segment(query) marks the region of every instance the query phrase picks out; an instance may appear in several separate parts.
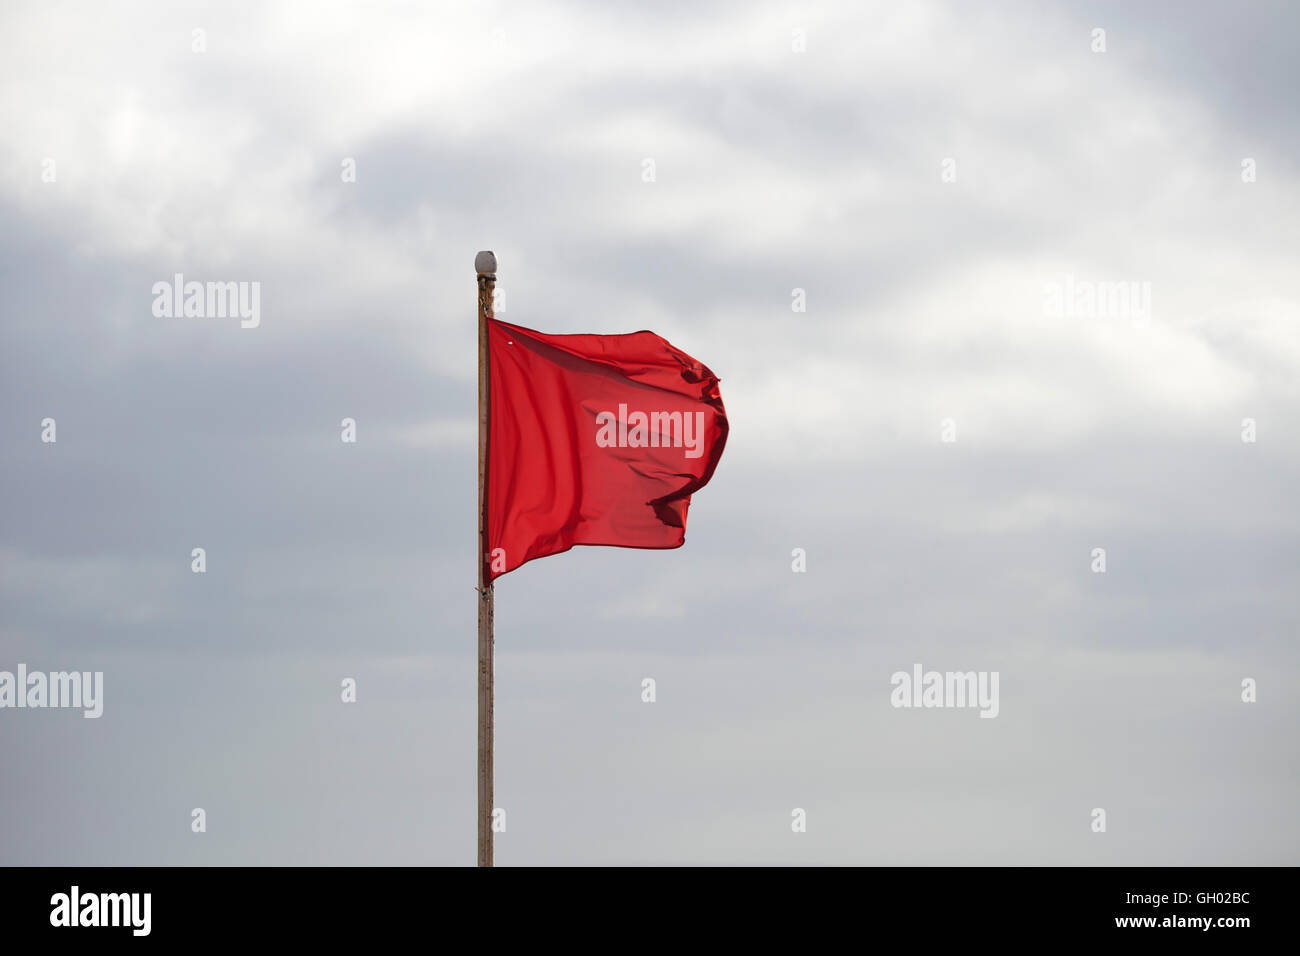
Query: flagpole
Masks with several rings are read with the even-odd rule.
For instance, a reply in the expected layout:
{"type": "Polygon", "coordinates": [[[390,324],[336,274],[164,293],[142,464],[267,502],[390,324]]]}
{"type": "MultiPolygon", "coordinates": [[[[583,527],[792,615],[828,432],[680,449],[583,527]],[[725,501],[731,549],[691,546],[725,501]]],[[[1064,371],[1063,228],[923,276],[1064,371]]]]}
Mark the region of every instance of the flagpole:
{"type": "Polygon", "coordinates": [[[494,626],[493,622],[494,602],[493,586],[488,573],[487,480],[490,409],[490,368],[488,338],[488,320],[493,318],[493,296],[496,278],[497,261],[493,251],[481,251],[475,257],[478,291],[479,358],[478,363],[478,526],[478,744],[477,805],[478,815],[477,860],[480,867],[493,867],[493,847],[492,816],[494,797],[494,626]]]}

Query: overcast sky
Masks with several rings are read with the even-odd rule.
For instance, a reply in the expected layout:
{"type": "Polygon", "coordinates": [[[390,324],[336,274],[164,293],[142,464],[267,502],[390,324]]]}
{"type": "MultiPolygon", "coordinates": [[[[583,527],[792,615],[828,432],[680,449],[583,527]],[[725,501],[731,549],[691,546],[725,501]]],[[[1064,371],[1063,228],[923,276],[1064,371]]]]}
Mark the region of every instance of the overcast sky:
{"type": "Polygon", "coordinates": [[[0,13],[0,669],[104,671],[103,717],[67,710],[0,710],[0,862],[32,864],[473,864],[475,834],[475,251],[497,251],[505,321],[552,332],[656,331],[718,373],[732,431],[716,477],[695,497],[682,550],[581,549],[530,563],[496,583],[498,863],[1300,864],[1300,651],[1300,247],[1299,15],[1284,4],[798,3],[150,3],[5,2],[0,13]],[[891,674],[913,668],[1000,673],[1000,713],[891,707],[891,674]],[[156,317],[152,286],[174,277],[260,283],[260,320],[156,317]],[[1051,293],[1124,282],[1136,292],[1127,309],[1051,309],[1051,293]]]}

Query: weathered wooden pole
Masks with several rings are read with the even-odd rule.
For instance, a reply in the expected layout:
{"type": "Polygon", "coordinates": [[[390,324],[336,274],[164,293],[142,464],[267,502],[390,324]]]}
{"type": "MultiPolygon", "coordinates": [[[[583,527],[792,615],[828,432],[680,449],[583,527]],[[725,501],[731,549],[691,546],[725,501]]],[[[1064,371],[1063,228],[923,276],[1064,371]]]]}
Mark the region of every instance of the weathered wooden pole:
{"type": "Polygon", "coordinates": [[[489,572],[488,523],[488,499],[487,492],[490,416],[490,368],[487,320],[493,318],[493,299],[498,261],[492,251],[481,251],[475,257],[478,289],[479,363],[478,374],[478,417],[479,421],[478,490],[479,536],[478,541],[478,745],[477,798],[478,822],[478,867],[493,867],[493,842],[492,819],[494,796],[494,594],[489,572]]]}

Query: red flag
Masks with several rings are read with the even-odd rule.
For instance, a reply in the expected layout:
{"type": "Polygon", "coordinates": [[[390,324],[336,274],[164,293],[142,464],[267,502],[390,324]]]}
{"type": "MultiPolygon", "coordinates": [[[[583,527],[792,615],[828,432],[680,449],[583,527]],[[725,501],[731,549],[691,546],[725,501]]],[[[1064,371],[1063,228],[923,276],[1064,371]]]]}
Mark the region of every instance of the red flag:
{"type": "Polygon", "coordinates": [[[707,367],[649,331],[611,335],[581,334],[551,335],[489,319],[490,405],[487,508],[489,581],[535,558],[563,552],[578,544],[660,549],[682,546],[691,494],[708,483],[721,456],[729,429],[716,377],[707,367]]]}

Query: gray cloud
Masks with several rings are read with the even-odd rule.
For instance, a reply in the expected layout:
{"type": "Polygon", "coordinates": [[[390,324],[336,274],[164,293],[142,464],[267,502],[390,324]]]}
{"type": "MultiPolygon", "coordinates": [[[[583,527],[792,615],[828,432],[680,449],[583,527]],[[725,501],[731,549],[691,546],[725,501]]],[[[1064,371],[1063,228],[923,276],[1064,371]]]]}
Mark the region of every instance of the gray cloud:
{"type": "Polygon", "coordinates": [[[496,248],[509,321],[554,332],[656,330],[718,372],[733,431],[717,476],[694,500],[685,548],[667,553],[585,548],[527,565],[497,585],[497,802],[509,812],[500,863],[1296,863],[1297,517],[1300,342],[1295,237],[1294,12],[1278,6],[1144,5],[867,6],[503,4],[434,11],[403,3],[332,9],[290,2],[236,11],[140,3],[129,17],[19,3],[0,13],[0,326],[0,492],[0,666],[105,671],[105,713],[0,711],[0,859],[14,863],[470,863],[474,837],[474,251],[496,248]],[[1001,672],[1001,715],[890,708],[890,674],[913,665],[1001,672]],[[263,323],[153,317],[150,287],[174,275],[261,282],[263,323]],[[1151,320],[1046,316],[1043,287],[1066,280],[1151,282],[1151,320]],[[189,832],[190,808],[207,809],[209,833],[189,832]],[[1088,831],[1094,806],[1108,808],[1109,833],[1088,831]],[[1107,28],[1108,53],[1088,52],[1092,27],[1107,28]],[[338,441],[341,418],[358,420],[357,445],[338,441]],[[190,548],[207,548],[208,573],[190,573],[190,548]],[[1239,702],[1242,678],[1259,680],[1259,703],[1239,702]],[[1240,182],[1241,158],[1259,159],[1259,182],[1240,182]],[[339,702],[341,678],[358,679],[358,703],[339,702]],[[808,809],[808,833],[790,833],[791,808],[808,809]],[[1107,574],[1089,572],[1092,548],[1108,549],[1107,574]],[[640,703],[641,678],[657,679],[658,702],[640,703]],[[39,442],[45,416],[58,419],[58,443],[39,442]],[[339,181],[344,157],[357,159],[357,183],[339,181]],[[808,573],[790,572],[795,547],[807,549],[808,573]],[[940,182],[943,158],[956,158],[957,183],[940,182]],[[207,30],[207,53],[190,52],[193,28],[207,30]],[[1257,420],[1257,444],[1238,438],[1245,417],[1257,420]],[[955,420],[957,443],[939,442],[942,419],[955,420]],[[792,289],[807,291],[808,312],[791,312],[792,289]]]}

